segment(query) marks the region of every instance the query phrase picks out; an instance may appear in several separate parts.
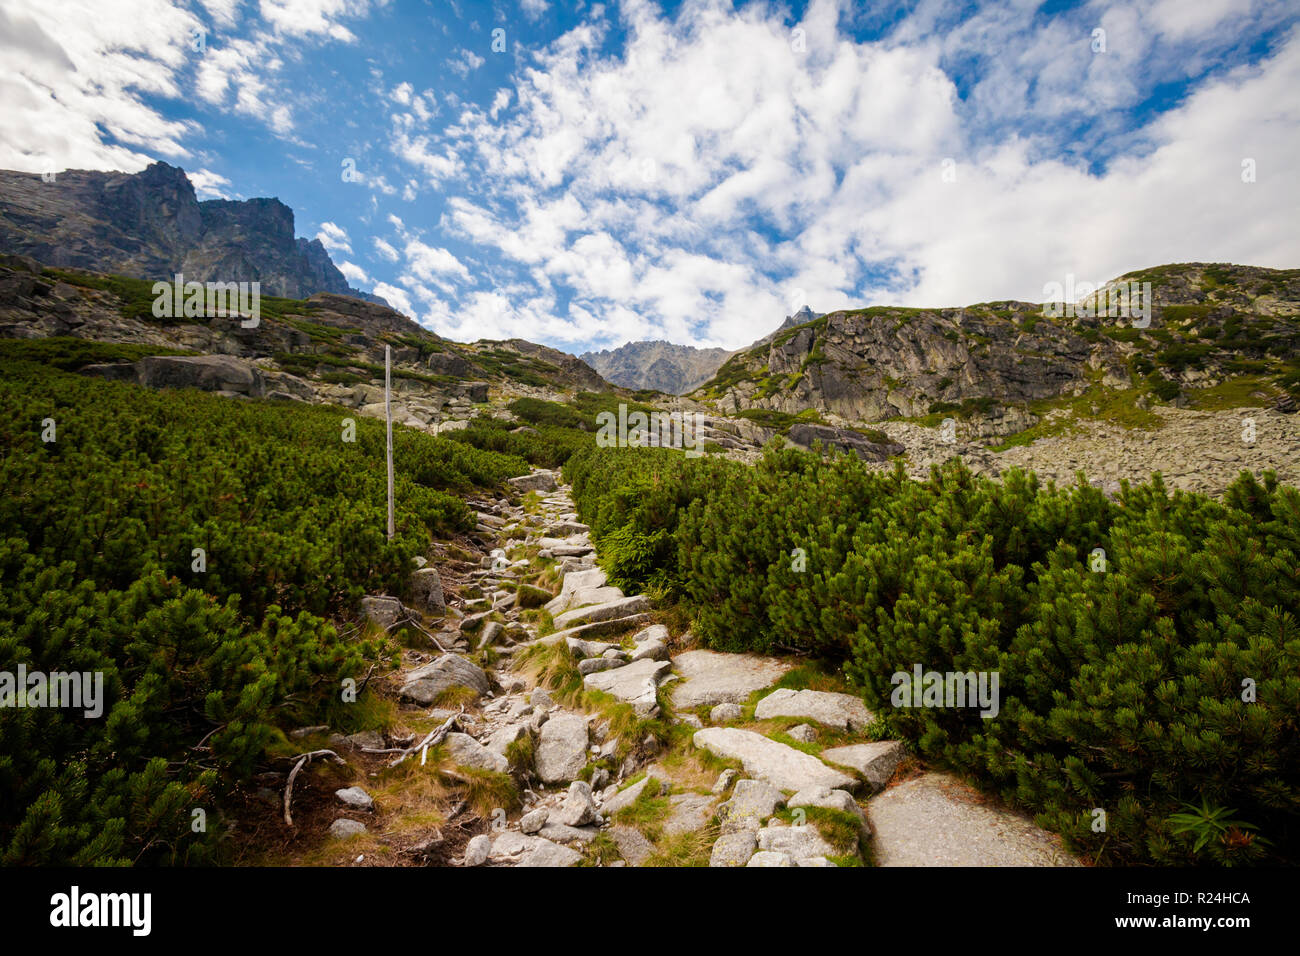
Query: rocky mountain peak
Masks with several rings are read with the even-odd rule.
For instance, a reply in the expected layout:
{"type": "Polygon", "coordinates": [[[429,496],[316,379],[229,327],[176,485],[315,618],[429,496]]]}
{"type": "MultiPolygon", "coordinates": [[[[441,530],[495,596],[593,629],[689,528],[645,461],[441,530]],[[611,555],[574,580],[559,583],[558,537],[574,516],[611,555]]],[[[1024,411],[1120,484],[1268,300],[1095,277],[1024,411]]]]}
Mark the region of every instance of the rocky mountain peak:
{"type": "Polygon", "coordinates": [[[294,211],[275,197],[236,201],[219,199],[199,201],[184,169],[156,161],[137,174],[74,169],[58,173],[53,183],[28,173],[0,170],[0,248],[61,268],[76,268],[153,280],[168,279],[178,272],[195,281],[259,281],[263,294],[302,299],[320,291],[377,301],[377,297],[351,288],[318,240],[295,237],[294,211]]]}

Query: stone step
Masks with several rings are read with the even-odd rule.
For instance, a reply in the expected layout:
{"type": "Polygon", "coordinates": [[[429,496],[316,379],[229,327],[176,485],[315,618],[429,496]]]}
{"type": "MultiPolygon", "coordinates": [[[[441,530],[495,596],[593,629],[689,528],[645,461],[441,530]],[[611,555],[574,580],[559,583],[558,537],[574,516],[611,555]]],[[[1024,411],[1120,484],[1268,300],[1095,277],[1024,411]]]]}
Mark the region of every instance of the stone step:
{"type": "Polygon", "coordinates": [[[758,702],[754,713],[755,719],[766,719],[776,717],[793,717],[814,720],[828,727],[844,731],[859,731],[864,729],[875,719],[860,698],[847,694],[782,688],[773,692],[758,702]]]}
{"type": "Polygon", "coordinates": [[[553,619],[557,629],[564,629],[586,623],[593,623],[629,617],[650,611],[650,600],[644,595],[634,595],[564,612],[553,619]]]}
{"type": "Polygon", "coordinates": [[[734,728],[709,728],[695,732],[693,738],[694,745],[724,759],[740,759],[747,774],[771,784],[780,790],[799,791],[814,788],[840,789],[852,792],[860,786],[857,779],[828,766],[816,757],[751,731],[734,728]]]}
{"type": "Polygon", "coordinates": [[[674,707],[681,709],[693,709],[703,706],[711,707],[720,703],[744,703],[754,691],[769,687],[791,669],[793,665],[773,658],[750,654],[723,653],[706,650],[686,651],[673,659],[674,667],[684,680],[674,689],[672,700],[674,707]]]}
{"type": "Polygon", "coordinates": [[[879,791],[887,785],[904,753],[903,743],[897,741],[875,741],[832,748],[822,751],[820,755],[824,761],[853,769],[864,776],[872,790],[879,791]]]}

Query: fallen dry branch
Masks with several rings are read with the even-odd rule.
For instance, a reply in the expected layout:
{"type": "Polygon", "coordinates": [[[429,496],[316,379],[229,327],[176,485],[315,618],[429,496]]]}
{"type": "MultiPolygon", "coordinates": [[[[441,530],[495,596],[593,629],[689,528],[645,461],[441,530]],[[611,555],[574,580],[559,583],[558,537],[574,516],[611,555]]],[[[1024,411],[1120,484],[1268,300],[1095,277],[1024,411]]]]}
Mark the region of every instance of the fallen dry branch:
{"type": "Polygon", "coordinates": [[[397,749],[375,750],[363,748],[363,752],[378,753],[387,753],[396,752],[401,755],[389,764],[390,768],[395,767],[411,756],[427,748],[437,746],[456,726],[464,711],[463,705],[458,712],[450,717],[441,725],[427,735],[419,742],[410,747],[397,749]]]}
{"type": "Polygon", "coordinates": [[[333,750],[323,749],[302,754],[295,758],[288,758],[297,761],[289,774],[284,795],[284,818],[286,825],[292,827],[291,806],[292,792],[296,777],[303,767],[312,760],[316,758],[329,758],[342,765],[346,765],[346,761],[333,750]]]}
{"type": "Polygon", "coordinates": [[[413,616],[408,613],[408,616],[402,621],[397,622],[397,624],[410,624],[427,637],[440,652],[446,654],[448,652],[432,633],[422,626],[413,616]]]}

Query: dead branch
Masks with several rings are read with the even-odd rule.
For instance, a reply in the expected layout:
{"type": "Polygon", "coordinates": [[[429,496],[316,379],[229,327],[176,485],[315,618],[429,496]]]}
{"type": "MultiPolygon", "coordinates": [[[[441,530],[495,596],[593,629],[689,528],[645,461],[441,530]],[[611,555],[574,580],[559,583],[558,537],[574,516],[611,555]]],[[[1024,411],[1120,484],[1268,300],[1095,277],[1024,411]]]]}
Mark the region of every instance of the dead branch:
{"type": "Polygon", "coordinates": [[[457,724],[460,718],[464,713],[463,705],[457,714],[453,715],[435,730],[430,732],[422,741],[401,751],[401,756],[390,763],[390,768],[395,767],[411,756],[429,747],[437,746],[457,724]]]}
{"type": "Polygon", "coordinates": [[[292,792],[296,777],[303,767],[313,759],[318,758],[329,758],[342,765],[346,765],[346,761],[333,750],[323,749],[302,754],[295,758],[296,762],[289,774],[284,795],[284,818],[286,825],[292,827],[291,806],[292,792]]]}
{"type": "Polygon", "coordinates": [[[408,614],[404,621],[396,623],[403,624],[408,623],[412,625],[429,639],[440,652],[444,654],[448,653],[446,648],[444,648],[434,635],[426,629],[412,616],[408,614]]]}
{"type": "Polygon", "coordinates": [[[357,692],[358,696],[365,691],[377,665],[372,664],[367,673],[357,692]]]}

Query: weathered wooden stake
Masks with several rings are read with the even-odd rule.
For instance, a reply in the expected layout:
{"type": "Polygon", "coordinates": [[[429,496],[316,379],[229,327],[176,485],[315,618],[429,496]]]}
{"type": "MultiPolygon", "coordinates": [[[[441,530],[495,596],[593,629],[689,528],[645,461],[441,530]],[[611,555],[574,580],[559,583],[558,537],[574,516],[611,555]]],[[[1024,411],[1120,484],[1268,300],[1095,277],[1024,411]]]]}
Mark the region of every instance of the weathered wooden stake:
{"type": "Polygon", "coordinates": [[[391,379],[391,346],[385,345],[385,402],[386,424],[387,470],[387,537],[391,540],[395,535],[394,494],[394,474],[390,385],[391,379]]]}

